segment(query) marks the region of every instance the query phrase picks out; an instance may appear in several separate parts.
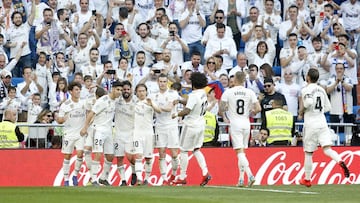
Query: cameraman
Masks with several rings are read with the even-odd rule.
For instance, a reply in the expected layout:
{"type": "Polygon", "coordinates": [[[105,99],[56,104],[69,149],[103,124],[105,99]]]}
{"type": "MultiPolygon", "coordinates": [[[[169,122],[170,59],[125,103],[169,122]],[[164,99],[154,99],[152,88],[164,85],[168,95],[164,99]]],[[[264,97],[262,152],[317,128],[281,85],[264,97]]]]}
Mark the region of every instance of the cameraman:
{"type": "Polygon", "coordinates": [[[113,82],[117,80],[118,79],[115,68],[114,70],[113,67],[111,60],[104,63],[104,65],[103,72],[99,75],[96,81],[97,85],[101,86],[103,88],[108,92],[110,92],[112,87],[113,82]]]}

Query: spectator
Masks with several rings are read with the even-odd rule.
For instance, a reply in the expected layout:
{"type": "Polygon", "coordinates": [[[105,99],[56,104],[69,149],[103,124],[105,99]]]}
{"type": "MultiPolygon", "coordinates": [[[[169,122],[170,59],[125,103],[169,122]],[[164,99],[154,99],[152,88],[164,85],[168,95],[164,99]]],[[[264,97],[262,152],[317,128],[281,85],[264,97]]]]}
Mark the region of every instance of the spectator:
{"type": "Polygon", "coordinates": [[[265,117],[261,117],[263,118],[262,124],[262,128],[269,128],[270,133],[267,139],[267,143],[271,146],[291,146],[292,137],[294,130],[295,124],[292,113],[288,112],[288,111],[283,109],[284,104],[283,103],[283,97],[274,97],[271,103],[272,109],[265,112],[265,117]]]}
{"type": "Polygon", "coordinates": [[[16,123],[17,114],[16,110],[11,109],[7,109],[4,113],[4,119],[0,124],[0,134],[2,135],[0,143],[0,148],[19,148],[20,146],[19,142],[22,142],[24,139],[24,135],[20,130],[18,126],[16,126],[15,121],[16,123]]]}
{"type": "Polygon", "coordinates": [[[34,93],[34,94],[30,96],[28,101],[27,108],[28,113],[27,114],[27,123],[31,124],[35,122],[39,114],[43,109],[41,106],[41,95],[38,93],[34,93]]]}
{"type": "Polygon", "coordinates": [[[214,56],[209,56],[211,57],[207,58],[206,63],[204,66],[204,72],[207,77],[208,81],[209,82],[216,81],[221,74],[227,74],[227,72],[225,70],[221,71],[217,71],[218,67],[217,61],[214,56]]]}
{"type": "MultiPolygon", "coordinates": [[[[50,132],[50,128],[46,126],[47,127],[41,127],[41,125],[40,125],[36,127],[29,127],[29,134],[28,138],[26,142],[26,146],[30,148],[45,148],[47,147],[47,143],[51,141],[52,136],[50,132]]],[[[33,123],[38,124],[51,124],[53,117],[52,112],[48,109],[43,109],[38,115],[36,121],[33,123]]]]}
{"type": "Polygon", "coordinates": [[[112,36],[112,40],[108,40],[110,41],[106,44],[106,48],[107,46],[109,51],[109,57],[108,55],[109,60],[111,60],[114,66],[117,67],[119,59],[123,57],[129,60],[131,59],[132,55],[132,51],[129,46],[131,39],[131,37],[128,32],[125,31],[125,27],[122,23],[118,23],[115,27],[114,35],[112,36]]]}
{"type": "Polygon", "coordinates": [[[167,39],[162,43],[160,47],[163,49],[168,48],[171,52],[172,57],[171,60],[172,62],[179,65],[184,63],[184,56],[183,58],[184,53],[189,53],[189,48],[185,41],[178,35],[178,25],[174,22],[170,22],[168,26],[169,34],[167,39]]]}
{"type": "Polygon", "coordinates": [[[275,46],[277,45],[277,37],[279,32],[279,28],[282,21],[282,19],[280,15],[275,12],[274,7],[274,0],[265,0],[264,21],[264,28],[265,30],[269,30],[271,38],[275,46]]]}
{"type": "Polygon", "coordinates": [[[259,134],[253,135],[250,141],[250,146],[262,147],[266,147],[268,146],[267,139],[269,137],[270,133],[269,129],[265,128],[261,128],[258,133],[259,134]]]}
{"type": "MultiPolygon", "coordinates": [[[[289,19],[285,21],[284,21],[280,24],[279,33],[279,39],[284,41],[283,49],[284,48],[288,48],[289,46],[293,49],[293,46],[290,46],[290,43],[289,41],[290,37],[295,36],[297,36],[298,31],[300,23],[298,21],[298,7],[295,5],[291,5],[287,10],[289,15],[289,19]],[[291,35],[289,34],[293,33],[296,35],[291,35]]],[[[280,54],[280,61],[281,59],[281,52],[280,54]]],[[[293,41],[294,41],[294,39],[290,40],[293,41]]]]}
{"type": "Polygon", "coordinates": [[[242,24],[241,33],[241,37],[242,39],[245,43],[252,40],[254,35],[252,34],[256,31],[255,30],[256,25],[258,25],[264,22],[259,21],[263,19],[259,18],[259,10],[257,7],[253,6],[252,6],[249,11],[249,20],[251,20],[243,25],[242,24]]]}
{"type": "Polygon", "coordinates": [[[321,38],[317,37],[316,37],[312,39],[312,45],[314,52],[311,53],[310,52],[308,56],[312,63],[319,64],[315,67],[318,69],[320,75],[319,76],[319,82],[326,80],[330,77],[329,68],[330,68],[330,64],[328,63],[324,63],[322,62],[327,62],[322,60],[323,59],[325,55],[325,51],[323,51],[323,48],[321,38]]]}
{"type": "Polygon", "coordinates": [[[2,112],[3,112],[7,109],[11,109],[15,110],[17,114],[16,115],[16,119],[18,116],[18,114],[21,110],[21,101],[17,98],[16,97],[16,88],[11,86],[8,89],[8,96],[5,98],[3,100],[0,104],[0,113],[1,111],[0,118],[1,122],[3,119],[3,117],[2,112]]]}
{"type": "Polygon", "coordinates": [[[63,103],[69,98],[68,87],[67,89],[68,84],[66,79],[61,77],[62,78],[59,78],[56,85],[55,92],[50,93],[49,97],[50,99],[50,109],[52,112],[57,111],[58,111],[62,103],[63,103]]]}
{"type": "Polygon", "coordinates": [[[35,93],[40,93],[40,95],[43,91],[43,87],[38,83],[36,74],[34,74],[31,67],[25,66],[23,69],[23,75],[24,81],[18,84],[17,87],[17,97],[21,100],[22,104],[21,106],[22,112],[19,116],[18,121],[21,122],[25,122],[27,119],[27,114],[28,108],[27,104],[30,97],[32,95],[35,93]]]}
{"type": "Polygon", "coordinates": [[[226,74],[222,74],[219,76],[219,80],[222,85],[224,89],[225,90],[229,88],[229,76],[226,74]]]}
{"type": "Polygon", "coordinates": [[[182,30],[181,33],[182,38],[187,44],[189,48],[189,53],[184,53],[184,60],[186,61],[190,60],[190,54],[191,54],[195,51],[199,52],[201,57],[201,59],[202,63],[204,59],[202,57],[204,54],[204,48],[202,44],[201,45],[202,32],[202,28],[206,27],[205,17],[201,12],[200,14],[199,5],[196,4],[196,0],[186,0],[186,10],[182,14],[179,20],[180,21],[179,23],[182,30]]]}
{"type": "Polygon", "coordinates": [[[112,88],[113,83],[118,79],[117,77],[116,70],[114,69],[111,61],[108,61],[103,64],[103,71],[98,77],[96,80],[97,85],[98,85],[105,89],[105,91],[110,92],[112,88]]]}
{"type": "Polygon", "coordinates": [[[252,44],[256,46],[255,50],[253,49],[254,48],[249,46],[246,50],[247,50],[246,53],[249,63],[250,64],[254,64],[258,66],[259,67],[264,64],[266,63],[271,64],[273,64],[275,56],[275,51],[276,53],[275,47],[273,43],[269,37],[267,40],[268,41],[260,41],[255,45],[256,44],[252,44]]]}
{"type": "Polygon", "coordinates": [[[132,82],[133,86],[136,86],[142,78],[146,76],[150,72],[150,68],[146,65],[145,66],[146,56],[144,51],[138,51],[136,55],[136,66],[132,67],[131,72],[131,73],[133,76],[133,80],[132,82]]]}
{"type": "Polygon", "coordinates": [[[290,33],[287,38],[288,46],[286,49],[285,46],[281,49],[279,57],[280,59],[280,64],[282,69],[281,80],[282,82],[284,79],[284,75],[283,77],[284,70],[290,66],[293,63],[298,61],[298,56],[297,45],[298,41],[297,34],[293,33],[290,33]]]}
{"type": "Polygon", "coordinates": [[[2,100],[8,96],[8,88],[11,87],[11,82],[12,76],[11,72],[6,70],[2,70],[0,73],[1,77],[0,86],[0,102],[2,102],[2,100]]]}
{"type": "Polygon", "coordinates": [[[203,73],[204,72],[204,68],[202,64],[201,63],[201,53],[197,51],[195,51],[191,53],[191,60],[189,61],[184,62],[181,68],[181,71],[184,72],[186,70],[192,70],[194,72],[199,72],[203,73]]]}
{"type": "Polygon", "coordinates": [[[94,80],[103,72],[103,66],[102,64],[98,64],[99,56],[99,50],[96,48],[91,48],[89,52],[90,60],[85,65],[80,68],[80,70],[83,75],[87,75],[91,76],[94,80]]]}
{"type": "Polygon", "coordinates": [[[50,86],[52,82],[51,71],[50,72],[51,61],[47,60],[46,54],[44,52],[40,52],[36,66],[34,72],[34,74],[36,74],[38,81],[39,85],[43,87],[43,91],[41,95],[42,100],[41,103],[42,107],[44,108],[48,107],[48,102],[49,86],[50,86]]]}
{"type": "Polygon", "coordinates": [[[171,81],[180,81],[181,71],[179,67],[179,64],[172,62],[172,54],[170,50],[168,49],[164,49],[162,55],[163,55],[162,60],[158,62],[151,67],[154,69],[164,69],[163,72],[164,74],[168,74],[169,77],[167,78],[171,81]]]}
{"type": "MultiPolygon", "coordinates": [[[[264,92],[264,86],[262,82],[259,77],[258,72],[258,67],[254,64],[250,64],[249,67],[249,73],[248,78],[247,78],[245,83],[245,87],[252,90],[256,95],[257,97],[264,92]]],[[[261,115],[259,112],[258,114],[250,116],[254,119],[256,123],[259,118],[260,120],[261,115]]]]}
{"type": "Polygon", "coordinates": [[[264,94],[260,94],[258,99],[259,99],[262,109],[261,113],[261,117],[263,120],[265,116],[265,112],[273,109],[272,104],[273,101],[276,97],[279,101],[280,98],[282,101],[282,108],[287,111],[288,107],[287,106],[287,102],[283,94],[280,93],[275,91],[275,86],[274,82],[272,78],[265,78],[264,81],[264,94]]]}
{"type": "MultiPolygon", "coordinates": [[[[287,69],[288,69],[292,72],[295,77],[293,77],[293,81],[301,86],[301,87],[304,86],[306,77],[308,70],[312,67],[316,67],[317,65],[311,60],[308,57],[307,51],[305,47],[303,46],[299,46],[297,49],[298,55],[297,53],[298,58],[297,60],[289,65],[287,69]]],[[[283,76],[284,78],[284,75],[285,71],[284,70],[283,76]]]]}
{"type": "Polygon", "coordinates": [[[229,72],[229,76],[234,76],[237,71],[246,72],[248,71],[247,62],[247,58],[245,54],[243,53],[238,53],[237,56],[237,66],[233,67],[229,72]]]}
{"type": "MultiPolygon", "coordinates": [[[[353,101],[351,92],[353,87],[352,81],[345,73],[345,67],[343,63],[339,62],[335,68],[336,74],[330,77],[328,81],[328,85],[327,86],[326,91],[330,96],[331,109],[330,112],[330,122],[333,123],[354,123],[353,106],[353,101]]],[[[343,131],[343,128],[340,129],[343,131]]]]}
{"type": "MultiPolygon", "coordinates": [[[[223,10],[217,10],[215,13],[215,23],[211,25],[207,26],[206,30],[205,30],[201,41],[204,46],[206,46],[209,41],[216,40],[217,38],[217,31],[216,33],[217,25],[220,24],[224,24],[225,19],[225,15],[223,10]]],[[[225,38],[231,38],[235,39],[233,37],[231,28],[229,26],[225,26],[225,38]]]]}
{"type": "Polygon", "coordinates": [[[128,59],[127,59],[123,57],[119,59],[118,65],[118,69],[116,69],[117,78],[121,81],[123,81],[127,80],[132,81],[132,77],[133,78],[129,70],[129,64],[128,59]]]}
{"type": "Polygon", "coordinates": [[[31,60],[30,49],[28,44],[29,40],[29,36],[30,30],[34,20],[35,14],[35,0],[32,0],[32,4],[30,14],[26,22],[23,24],[23,16],[21,12],[16,11],[11,14],[11,19],[14,25],[9,28],[6,33],[8,41],[7,45],[10,49],[10,58],[14,58],[18,52],[22,51],[21,56],[15,67],[12,71],[13,77],[21,77],[21,73],[23,72],[23,67],[32,66],[31,60]],[[23,50],[20,46],[24,46],[23,50]],[[22,44],[25,42],[25,45],[22,44]]]}
{"type": "Polygon", "coordinates": [[[214,40],[208,41],[207,45],[206,45],[204,57],[206,59],[210,57],[211,56],[221,55],[223,58],[223,67],[228,71],[232,68],[233,64],[233,60],[234,60],[237,54],[236,50],[236,46],[234,40],[230,38],[225,37],[225,25],[221,23],[222,24],[218,23],[216,26],[216,30],[217,34],[216,38],[214,40]]]}
{"type": "Polygon", "coordinates": [[[66,78],[70,82],[73,75],[74,67],[74,62],[71,54],[68,55],[67,64],[65,60],[65,55],[63,52],[59,52],[54,55],[55,59],[55,60],[51,57],[47,59],[49,61],[46,63],[50,63],[52,65],[51,70],[54,74],[54,72],[59,72],[61,76],[62,77],[66,78]]]}

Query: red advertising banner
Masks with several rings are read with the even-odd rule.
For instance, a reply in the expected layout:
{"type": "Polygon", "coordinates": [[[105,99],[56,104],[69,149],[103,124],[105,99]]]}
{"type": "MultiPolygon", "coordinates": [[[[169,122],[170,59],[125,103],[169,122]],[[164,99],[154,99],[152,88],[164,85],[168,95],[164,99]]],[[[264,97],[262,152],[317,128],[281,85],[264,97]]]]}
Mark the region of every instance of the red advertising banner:
{"type": "MultiPolygon", "coordinates": [[[[62,169],[63,157],[59,150],[0,150],[0,186],[59,186],[63,185],[63,174],[62,169]]],[[[255,185],[281,185],[298,184],[298,181],[304,176],[303,159],[303,149],[299,147],[275,148],[251,148],[247,150],[247,155],[251,169],[256,178],[255,185]]],[[[351,173],[349,178],[345,178],[340,167],[328,157],[324,155],[320,149],[314,153],[312,179],[312,184],[360,184],[360,147],[334,147],[349,167],[351,173]]],[[[209,172],[212,176],[212,180],[208,183],[211,185],[236,185],[238,181],[238,175],[237,158],[235,152],[230,148],[205,148],[202,149],[208,165],[209,172]]],[[[190,154],[187,181],[189,185],[196,185],[200,184],[202,176],[201,171],[195,158],[190,154]]],[[[154,159],[153,171],[149,181],[152,185],[161,185],[163,181],[159,175],[158,156],[156,152],[154,159]]],[[[114,161],[109,177],[109,181],[112,185],[116,186],[120,185],[120,177],[117,171],[116,162],[114,161]]],[[[78,175],[79,181],[79,185],[86,185],[90,177],[90,175],[84,162],[78,175]]],[[[131,174],[131,168],[126,161],[125,172],[126,178],[129,184],[131,174]]],[[[166,156],[168,176],[170,176],[171,172],[171,156],[166,156]]],[[[73,169],[76,157],[74,155],[71,160],[71,177],[73,173],[73,169]]],[[[98,174],[101,174],[101,167],[98,174]]]]}

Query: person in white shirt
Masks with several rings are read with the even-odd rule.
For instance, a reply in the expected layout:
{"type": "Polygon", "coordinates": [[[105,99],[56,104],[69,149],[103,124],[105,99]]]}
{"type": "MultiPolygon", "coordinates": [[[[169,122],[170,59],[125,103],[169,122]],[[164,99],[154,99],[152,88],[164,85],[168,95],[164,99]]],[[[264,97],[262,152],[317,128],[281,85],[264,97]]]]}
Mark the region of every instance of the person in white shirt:
{"type": "Polygon", "coordinates": [[[229,77],[234,76],[232,75],[236,75],[234,74],[239,71],[243,72],[247,72],[248,70],[247,62],[247,58],[245,54],[243,53],[238,53],[237,56],[237,65],[230,70],[229,73],[229,77]]]}
{"type": "Polygon", "coordinates": [[[180,146],[180,175],[177,179],[172,182],[172,184],[177,185],[182,185],[186,184],[186,173],[188,165],[188,151],[192,152],[196,159],[202,171],[202,180],[199,186],[205,186],[211,179],[207,166],[205,158],[200,149],[203,143],[204,138],[205,122],[204,116],[207,108],[207,95],[204,89],[207,85],[207,79],[205,75],[201,73],[197,72],[193,72],[190,78],[192,86],[192,91],[188,97],[187,103],[183,110],[177,113],[172,114],[172,118],[181,117],[185,117],[183,120],[183,125],[180,138],[181,141],[180,146]]]}
{"type": "MultiPolygon", "coordinates": [[[[217,24],[224,24],[225,19],[225,15],[223,10],[217,10],[214,17],[215,19],[215,23],[211,25],[210,25],[205,29],[201,42],[205,47],[208,41],[216,40],[217,38],[217,31],[216,33],[217,28],[217,24]]],[[[231,28],[229,26],[225,26],[225,38],[233,38],[233,36],[231,28]]]]}
{"type": "Polygon", "coordinates": [[[199,72],[203,73],[204,72],[204,68],[202,64],[201,63],[201,53],[197,51],[193,51],[191,55],[191,60],[189,61],[184,62],[181,67],[181,70],[184,75],[184,70],[192,70],[194,72],[199,72]]]}
{"type": "Polygon", "coordinates": [[[22,104],[21,106],[22,110],[22,112],[19,116],[18,120],[19,122],[23,121],[23,122],[27,120],[27,102],[30,96],[34,94],[35,93],[40,93],[40,95],[43,91],[43,87],[38,83],[36,74],[34,74],[31,67],[24,67],[23,70],[23,75],[24,81],[18,84],[17,87],[17,97],[21,100],[22,104]]]}
{"type": "MultiPolygon", "coordinates": [[[[126,80],[122,82],[123,84],[122,98],[116,102],[115,111],[116,109],[115,118],[115,134],[114,138],[115,150],[114,154],[117,160],[117,168],[120,175],[121,181],[121,186],[125,186],[127,185],[126,181],[125,172],[124,158],[126,154],[133,155],[132,148],[133,141],[134,123],[135,109],[136,99],[133,93],[132,83],[126,80]]],[[[131,164],[133,176],[132,174],[132,180],[131,185],[135,185],[137,178],[135,173],[134,162],[127,156],[131,164]]]]}
{"type": "Polygon", "coordinates": [[[35,17],[35,0],[32,0],[32,4],[30,14],[28,17],[26,22],[23,23],[22,13],[16,11],[11,15],[13,24],[7,31],[6,34],[8,42],[6,46],[10,48],[10,58],[14,58],[20,50],[22,52],[21,57],[15,67],[12,71],[13,77],[21,77],[23,71],[23,67],[27,66],[31,67],[32,63],[31,58],[31,53],[29,45],[29,33],[35,17]],[[23,49],[20,48],[25,41],[26,43],[23,49]]]}
{"type": "Polygon", "coordinates": [[[73,29],[76,34],[80,34],[80,31],[86,22],[91,21],[91,17],[94,16],[92,12],[93,11],[89,9],[89,0],[79,0],[80,8],[76,10],[78,11],[72,15],[70,21],[73,22],[73,26],[72,24],[73,29]]]}
{"type": "Polygon", "coordinates": [[[85,76],[88,75],[92,77],[95,81],[103,72],[103,66],[102,64],[98,64],[99,56],[99,50],[96,48],[91,48],[89,52],[89,56],[90,60],[84,65],[80,68],[80,72],[85,76]]]}
{"type": "Polygon", "coordinates": [[[84,144],[85,140],[83,135],[80,134],[80,130],[84,127],[85,123],[86,114],[85,101],[80,99],[81,84],[74,82],[69,85],[69,91],[71,95],[71,99],[69,99],[61,105],[57,119],[58,124],[64,124],[64,135],[63,140],[62,151],[61,151],[64,155],[63,167],[64,179],[64,186],[69,186],[70,160],[74,149],[76,149],[77,157],[75,164],[74,175],[72,178],[72,182],[73,186],[78,186],[78,181],[77,176],[83,161],[83,154],[84,144]]]}
{"type": "Polygon", "coordinates": [[[280,64],[282,69],[281,74],[281,80],[283,81],[284,70],[288,68],[293,63],[298,61],[298,57],[297,44],[298,40],[297,35],[296,33],[292,33],[287,37],[289,45],[287,48],[283,47],[280,51],[280,57],[279,55],[280,60],[280,64]]]}
{"type": "Polygon", "coordinates": [[[322,46],[322,41],[320,37],[316,37],[312,39],[312,45],[314,52],[310,52],[308,57],[313,63],[318,64],[317,67],[318,70],[320,75],[319,76],[319,82],[327,80],[330,76],[329,70],[330,66],[328,63],[324,63],[322,62],[327,62],[322,60],[323,59],[325,55],[325,51],[323,51],[322,46]]]}
{"type": "Polygon", "coordinates": [[[235,75],[235,86],[229,89],[224,92],[221,98],[220,107],[220,114],[223,115],[224,122],[230,123],[231,135],[233,147],[237,154],[238,160],[238,168],[240,174],[238,184],[239,188],[244,186],[244,170],[248,177],[248,187],[251,187],[255,182],[255,178],[252,173],[249,164],[247,157],[246,159],[245,151],[248,147],[249,138],[250,134],[250,123],[249,118],[251,115],[255,115],[261,111],[261,107],[257,98],[255,94],[251,89],[247,89],[243,86],[246,79],[246,74],[243,72],[237,72],[235,75]]]}
{"type": "Polygon", "coordinates": [[[185,53],[189,53],[189,48],[185,41],[178,35],[178,25],[174,22],[170,22],[168,26],[169,33],[169,37],[164,41],[160,47],[163,49],[169,49],[171,52],[172,57],[171,58],[172,63],[177,64],[179,65],[184,63],[184,59],[183,54],[185,53]]]}
{"type": "Polygon", "coordinates": [[[275,13],[274,10],[274,0],[265,0],[265,4],[264,21],[264,29],[270,31],[270,35],[272,40],[275,45],[277,44],[277,37],[279,32],[279,28],[282,21],[282,19],[280,15],[275,13]]]}
{"type": "Polygon", "coordinates": [[[149,67],[145,65],[146,56],[144,51],[138,51],[136,55],[136,67],[135,65],[132,69],[131,67],[131,71],[130,71],[133,76],[133,79],[132,84],[136,86],[139,82],[142,79],[149,74],[150,70],[150,68],[149,67]]]}
{"type": "Polygon", "coordinates": [[[284,41],[283,44],[283,48],[288,48],[289,46],[289,38],[291,33],[296,33],[296,35],[299,31],[300,26],[300,22],[298,22],[298,7],[294,5],[291,5],[288,9],[289,19],[281,23],[279,29],[279,39],[284,41]]]}
{"type": "Polygon", "coordinates": [[[99,183],[105,185],[110,185],[107,179],[110,171],[114,154],[114,144],[112,134],[112,125],[113,120],[115,112],[115,105],[122,92],[122,84],[118,81],[113,82],[111,92],[107,95],[105,95],[97,100],[96,101],[91,111],[87,115],[84,127],[80,130],[80,135],[83,136],[87,134],[89,126],[92,125],[94,129],[94,141],[93,148],[94,158],[90,169],[92,182],[93,185],[98,185],[99,183]],[[103,153],[105,155],[105,159],[103,167],[103,171],[98,184],[97,179],[98,168],[100,167],[100,159],[103,153]]]}
{"type": "Polygon", "coordinates": [[[135,170],[137,177],[137,186],[142,184],[147,185],[149,182],[148,177],[149,179],[152,169],[152,165],[154,137],[153,124],[153,119],[155,112],[159,113],[162,111],[153,100],[147,97],[147,88],[145,84],[139,83],[135,88],[136,95],[138,99],[135,105],[134,125],[133,142],[133,148],[135,156],[135,170]],[[145,159],[145,163],[144,167],[145,173],[144,182],[142,177],[143,165],[142,166],[143,156],[145,159]]]}
{"type": "Polygon", "coordinates": [[[150,97],[155,104],[160,107],[161,113],[156,113],[155,134],[155,148],[159,149],[159,162],[160,174],[163,180],[163,185],[170,183],[175,179],[176,173],[178,166],[179,132],[178,125],[178,120],[171,117],[172,113],[175,113],[177,104],[179,99],[179,95],[176,91],[168,89],[167,85],[168,79],[165,74],[161,74],[158,78],[157,81],[159,88],[159,92],[155,94],[151,94],[150,97]],[[167,178],[166,161],[166,149],[169,149],[172,157],[171,163],[172,167],[172,171],[171,175],[169,179],[167,178]]]}
{"type": "Polygon", "coordinates": [[[16,97],[16,88],[11,86],[8,89],[8,96],[4,98],[0,104],[0,115],[1,115],[0,119],[2,122],[3,118],[2,116],[3,116],[2,112],[5,112],[6,109],[12,109],[16,111],[16,118],[21,109],[21,101],[17,98],[16,97]]]}
{"type": "Polygon", "coordinates": [[[299,183],[307,187],[311,187],[311,175],[313,166],[312,155],[313,157],[313,152],[317,150],[319,145],[321,146],[325,155],[326,155],[339,164],[343,171],[345,177],[350,177],[350,172],[346,165],[337,152],[331,149],[332,142],[331,140],[330,131],[328,127],[324,113],[329,111],[331,109],[331,105],[327,94],[323,88],[317,85],[317,83],[319,76],[319,72],[315,69],[310,69],[306,77],[306,82],[309,84],[301,90],[302,103],[303,105],[300,109],[299,115],[304,115],[304,128],[306,129],[305,133],[303,137],[304,151],[305,152],[304,165],[305,177],[300,180],[299,183]]]}
{"type": "Polygon", "coordinates": [[[38,60],[38,63],[36,63],[36,67],[34,71],[35,75],[36,74],[38,81],[39,85],[43,87],[43,91],[41,95],[42,100],[41,103],[42,107],[44,108],[48,106],[49,92],[50,86],[52,83],[52,77],[50,69],[51,64],[50,61],[46,60],[46,55],[44,52],[40,52],[38,60]]]}
{"type": "Polygon", "coordinates": [[[253,34],[255,30],[255,26],[258,25],[262,25],[263,23],[263,17],[259,17],[259,10],[258,8],[253,6],[253,7],[250,8],[249,13],[250,13],[249,16],[250,21],[243,25],[241,29],[241,38],[245,43],[253,39],[254,35],[253,34]]]}
{"type": "Polygon", "coordinates": [[[184,11],[179,20],[179,24],[182,30],[181,31],[181,35],[182,39],[186,42],[189,48],[189,53],[184,53],[184,60],[186,61],[190,60],[190,55],[195,51],[196,51],[200,52],[201,60],[203,63],[204,48],[202,44],[201,43],[202,33],[202,29],[206,26],[205,17],[201,12],[200,14],[199,5],[196,4],[196,0],[186,0],[187,6],[186,10],[184,11]]]}
{"type": "Polygon", "coordinates": [[[237,52],[235,43],[233,39],[225,37],[226,33],[225,29],[225,25],[221,23],[216,24],[216,29],[217,35],[216,39],[209,41],[206,46],[205,51],[204,58],[206,59],[210,57],[210,56],[221,55],[223,58],[223,68],[228,71],[232,68],[233,64],[233,60],[236,58],[237,52]]]}

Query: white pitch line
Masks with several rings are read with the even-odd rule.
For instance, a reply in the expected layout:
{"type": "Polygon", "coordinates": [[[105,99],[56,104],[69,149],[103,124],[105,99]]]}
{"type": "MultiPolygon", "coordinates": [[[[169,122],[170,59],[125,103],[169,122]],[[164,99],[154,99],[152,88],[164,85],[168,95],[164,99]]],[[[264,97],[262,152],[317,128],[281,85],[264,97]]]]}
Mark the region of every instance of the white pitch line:
{"type": "Polygon", "coordinates": [[[306,194],[310,194],[314,195],[321,194],[317,192],[301,191],[297,191],[283,190],[267,189],[263,189],[257,188],[259,189],[253,188],[242,187],[238,187],[220,186],[207,186],[205,187],[221,188],[228,189],[241,190],[258,191],[270,192],[281,193],[291,193],[306,194]]]}

